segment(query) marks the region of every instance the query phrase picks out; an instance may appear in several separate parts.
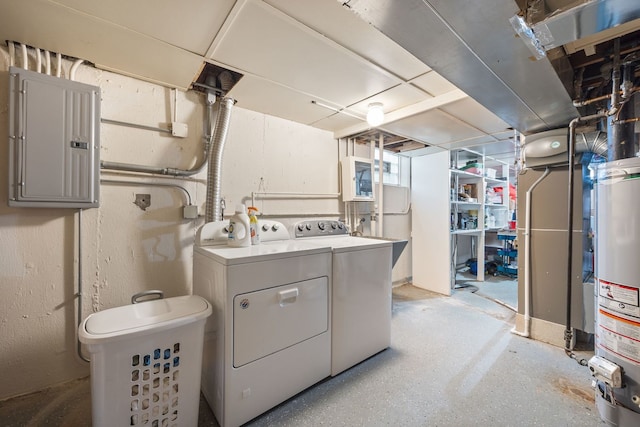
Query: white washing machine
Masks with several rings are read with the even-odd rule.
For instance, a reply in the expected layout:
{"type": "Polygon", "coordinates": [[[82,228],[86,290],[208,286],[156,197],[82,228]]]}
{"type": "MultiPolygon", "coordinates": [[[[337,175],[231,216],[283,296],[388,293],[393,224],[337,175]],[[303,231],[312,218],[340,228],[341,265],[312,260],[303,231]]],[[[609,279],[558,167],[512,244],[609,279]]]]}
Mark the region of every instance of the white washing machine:
{"type": "Polygon", "coordinates": [[[314,243],[321,247],[330,245],[332,249],[332,316],[331,375],[334,376],[390,346],[391,334],[392,288],[392,242],[385,240],[349,236],[343,223],[338,221],[314,220],[300,222],[294,226],[293,232],[297,240],[314,243]]]}
{"type": "Polygon", "coordinates": [[[213,305],[213,314],[208,320],[205,331],[201,388],[221,427],[241,425],[287,399],[330,375],[331,355],[331,319],[330,312],[331,290],[331,248],[290,239],[285,227],[274,221],[261,221],[261,245],[239,248],[226,246],[225,222],[210,222],[199,229],[194,250],[193,293],[206,299],[213,305]]]}

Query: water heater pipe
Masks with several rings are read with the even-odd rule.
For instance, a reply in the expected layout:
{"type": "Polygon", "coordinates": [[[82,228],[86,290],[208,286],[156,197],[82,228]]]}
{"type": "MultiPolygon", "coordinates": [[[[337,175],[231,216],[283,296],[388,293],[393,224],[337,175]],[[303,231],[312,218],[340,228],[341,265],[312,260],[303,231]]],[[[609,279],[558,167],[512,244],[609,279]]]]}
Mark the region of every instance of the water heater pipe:
{"type": "Polygon", "coordinates": [[[530,256],[531,243],[530,239],[531,227],[531,207],[532,193],[535,187],[550,173],[550,169],[547,167],[544,172],[529,188],[526,192],[525,203],[525,227],[524,238],[525,238],[524,267],[524,331],[522,332],[517,331],[515,327],[510,331],[513,333],[528,338],[530,334],[531,317],[530,310],[530,295],[531,291],[530,278],[530,256]]]}

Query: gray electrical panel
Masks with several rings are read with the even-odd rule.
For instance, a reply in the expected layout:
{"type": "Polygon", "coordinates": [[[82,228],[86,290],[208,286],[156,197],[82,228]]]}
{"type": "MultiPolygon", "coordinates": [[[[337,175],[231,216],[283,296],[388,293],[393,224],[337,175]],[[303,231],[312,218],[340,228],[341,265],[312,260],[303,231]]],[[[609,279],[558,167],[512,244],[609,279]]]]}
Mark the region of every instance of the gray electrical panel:
{"type": "Polygon", "coordinates": [[[94,86],[10,66],[9,78],[9,206],[65,208],[87,208],[99,206],[99,178],[100,88],[94,86]]]}

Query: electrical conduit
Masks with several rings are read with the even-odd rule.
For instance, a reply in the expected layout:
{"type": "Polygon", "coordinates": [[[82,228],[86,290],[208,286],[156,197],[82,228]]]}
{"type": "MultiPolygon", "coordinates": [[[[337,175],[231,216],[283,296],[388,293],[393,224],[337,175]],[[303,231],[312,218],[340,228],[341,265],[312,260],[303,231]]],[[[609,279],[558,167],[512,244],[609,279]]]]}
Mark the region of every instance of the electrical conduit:
{"type": "Polygon", "coordinates": [[[530,252],[531,244],[530,240],[531,226],[531,195],[536,186],[545,179],[550,172],[549,168],[547,167],[544,172],[531,186],[526,192],[525,203],[525,230],[524,235],[525,239],[524,268],[524,331],[522,332],[517,331],[515,327],[510,331],[513,333],[528,338],[530,334],[531,315],[530,310],[530,296],[531,292],[530,279],[530,252]]]}

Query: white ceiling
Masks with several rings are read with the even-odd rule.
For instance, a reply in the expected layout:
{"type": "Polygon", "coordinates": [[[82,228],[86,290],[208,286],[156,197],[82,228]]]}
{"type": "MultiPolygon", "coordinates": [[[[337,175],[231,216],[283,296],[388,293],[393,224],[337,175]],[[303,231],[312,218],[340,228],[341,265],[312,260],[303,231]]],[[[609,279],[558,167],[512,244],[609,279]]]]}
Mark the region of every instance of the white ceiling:
{"type": "Polygon", "coordinates": [[[369,129],[364,118],[369,102],[383,102],[387,119],[380,127],[389,132],[419,141],[432,147],[405,153],[415,155],[446,149],[496,144],[507,158],[512,156],[512,131],[507,124],[412,55],[335,0],[183,0],[179,2],[168,0],[56,0],[23,0],[16,2],[4,0],[0,5],[0,39],[18,42],[90,61],[98,67],[187,90],[207,62],[241,73],[243,77],[230,92],[240,107],[269,114],[334,132],[336,139],[358,134],[369,129]]]}

